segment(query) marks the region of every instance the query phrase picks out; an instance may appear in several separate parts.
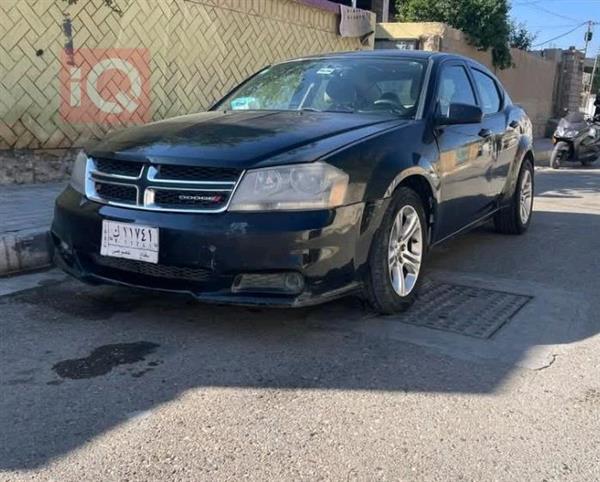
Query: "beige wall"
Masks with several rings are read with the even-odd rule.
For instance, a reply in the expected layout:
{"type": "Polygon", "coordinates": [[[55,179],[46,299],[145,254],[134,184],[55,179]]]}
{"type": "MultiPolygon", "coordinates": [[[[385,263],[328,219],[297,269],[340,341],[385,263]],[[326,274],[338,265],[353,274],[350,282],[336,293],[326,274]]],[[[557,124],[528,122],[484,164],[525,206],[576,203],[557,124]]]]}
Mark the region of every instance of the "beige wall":
{"type": "Polygon", "coordinates": [[[514,101],[526,109],[534,125],[535,135],[543,136],[547,121],[553,116],[553,99],[557,66],[555,62],[546,60],[539,56],[517,49],[511,49],[514,64],[513,68],[502,70],[493,68],[491,60],[491,53],[478,50],[470,45],[463,33],[442,23],[387,23],[377,25],[376,39],[420,39],[421,48],[428,50],[436,50],[455,53],[467,56],[489,67],[498,77],[502,82],[514,101]]]}
{"type": "Polygon", "coordinates": [[[0,0],[0,148],[48,148],[77,146],[90,137],[101,135],[108,127],[97,124],[76,124],[65,122],[59,112],[59,61],[66,39],[62,27],[64,11],[72,17],[74,48],[148,48],[151,60],[151,119],[160,119],[205,109],[245,77],[273,61],[314,53],[364,48],[357,39],[343,39],[337,33],[338,17],[331,9],[311,7],[294,0],[122,0],[116,2],[124,11],[122,18],[104,7],[101,1],[79,0],[78,4],[70,7],[62,0],[0,0]],[[43,49],[43,54],[36,56],[37,49],[43,49]]]}

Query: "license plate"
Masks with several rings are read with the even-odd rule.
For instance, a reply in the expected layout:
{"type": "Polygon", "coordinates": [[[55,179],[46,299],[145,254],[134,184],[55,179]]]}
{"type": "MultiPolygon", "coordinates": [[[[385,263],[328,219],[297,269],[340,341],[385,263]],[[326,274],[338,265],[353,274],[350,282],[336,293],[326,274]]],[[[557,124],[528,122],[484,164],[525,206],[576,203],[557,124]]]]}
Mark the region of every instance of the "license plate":
{"type": "Polygon", "coordinates": [[[102,225],[101,250],[101,255],[119,258],[123,258],[152,263],[158,263],[159,244],[159,232],[158,228],[134,224],[103,220],[102,225]]]}

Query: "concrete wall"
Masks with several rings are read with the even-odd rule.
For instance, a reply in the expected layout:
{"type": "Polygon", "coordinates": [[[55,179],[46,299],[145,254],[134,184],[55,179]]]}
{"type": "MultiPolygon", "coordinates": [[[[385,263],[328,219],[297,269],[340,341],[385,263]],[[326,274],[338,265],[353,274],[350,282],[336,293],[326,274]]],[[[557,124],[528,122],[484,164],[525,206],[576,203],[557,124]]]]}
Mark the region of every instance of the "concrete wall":
{"type": "Polygon", "coordinates": [[[469,44],[465,35],[460,31],[452,28],[442,23],[386,23],[377,25],[376,38],[384,40],[400,39],[404,40],[413,39],[419,39],[421,49],[456,53],[467,56],[485,65],[495,73],[508,91],[514,102],[523,106],[527,111],[533,122],[535,135],[540,136],[544,134],[546,124],[553,115],[554,92],[557,73],[557,64],[533,54],[517,49],[511,49],[515,67],[503,70],[495,69],[492,64],[490,52],[480,51],[469,44]]]}
{"type": "Polygon", "coordinates": [[[341,38],[338,34],[339,5],[323,0],[119,0],[115,2],[123,11],[122,17],[108,9],[102,1],[80,0],[77,5],[69,6],[62,0],[0,0],[0,149],[66,148],[80,145],[88,138],[101,135],[110,127],[101,122],[68,122],[60,112],[61,92],[59,79],[64,48],[69,39],[63,27],[65,20],[71,21],[73,48],[147,48],[149,53],[150,87],[150,119],[160,119],[205,109],[243,79],[269,63],[287,58],[328,51],[353,50],[373,47],[361,45],[358,39],[341,38]]]}

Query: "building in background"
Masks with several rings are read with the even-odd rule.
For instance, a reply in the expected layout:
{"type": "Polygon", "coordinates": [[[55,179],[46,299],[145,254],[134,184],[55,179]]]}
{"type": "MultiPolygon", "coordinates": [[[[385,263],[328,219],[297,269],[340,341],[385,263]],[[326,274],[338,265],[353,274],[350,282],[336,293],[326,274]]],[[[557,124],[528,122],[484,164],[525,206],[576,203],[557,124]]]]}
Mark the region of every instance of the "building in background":
{"type": "Polygon", "coordinates": [[[371,11],[375,13],[377,22],[386,22],[393,21],[396,13],[395,0],[354,0],[331,0],[337,3],[349,6],[355,5],[358,8],[371,11]]]}

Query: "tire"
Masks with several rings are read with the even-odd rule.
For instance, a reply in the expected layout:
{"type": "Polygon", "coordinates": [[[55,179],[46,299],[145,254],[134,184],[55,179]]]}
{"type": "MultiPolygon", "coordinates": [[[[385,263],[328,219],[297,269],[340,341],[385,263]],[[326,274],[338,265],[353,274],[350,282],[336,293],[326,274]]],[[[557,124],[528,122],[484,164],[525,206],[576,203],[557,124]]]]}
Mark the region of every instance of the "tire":
{"type": "Polygon", "coordinates": [[[566,155],[570,150],[569,145],[565,142],[561,141],[557,143],[552,152],[550,160],[550,166],[554,169],[559,169],[562,163],[565,159],[566,155]]]}
{"type": "Polygon", "coordinates": [[[509,205],[498,212],[494,218],[494,222],[497,232],[504,234],[520,235],[527,231],[530,224],[533,212],[534,176],[534,171],[532,163],[529,159],[525,159],[521,167],[515,190],[509,205]],[[522,202],[528,204],[529,209],[525,220],[522,209],[522,202]],[[524,180],[528,175],[528,181],[524,180]]]}
{"type": "Polygon", "coordinates": [[[396,192],[385,214],[380,227],[374,237],[371,247],[366,287],[368,301],[375,310],[382,314],[392,314],[402,312],[412,305],[418,295],[418,291],[422,283],[424,264],[427,253],[427,228],[425,210],[421,199],[417,193],[408,187],[399,187],[396,192]],[[401,237],[400,226],[406,231],[413,231],[413,236],[401,237]],[[413,230],[408,229],[414,223],[419,223],[413,230]],[[399,282],[400,272],[403,283],[399,282]],[[395,261],[389,261],[393,257],[395,261]]]}

